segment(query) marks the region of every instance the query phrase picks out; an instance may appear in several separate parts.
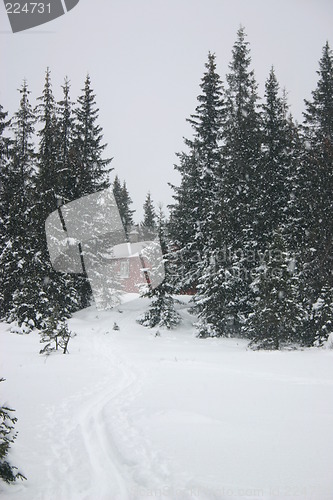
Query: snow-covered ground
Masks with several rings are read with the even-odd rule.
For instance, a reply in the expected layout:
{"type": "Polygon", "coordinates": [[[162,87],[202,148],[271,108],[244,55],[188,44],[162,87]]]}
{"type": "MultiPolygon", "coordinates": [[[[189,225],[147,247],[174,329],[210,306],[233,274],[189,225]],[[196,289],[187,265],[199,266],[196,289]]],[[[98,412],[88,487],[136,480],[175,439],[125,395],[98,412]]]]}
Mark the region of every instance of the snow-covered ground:
{"type": "Polygon", "coordinates": [[[119,310],[100,312],[92,307],[78,313],[70,321],[70,329],[78,334],[69,344],[70,355],[57,354],[46,357],[38,354],[40,347],[38,334],[22,335],[10,333],[8,325],[0,324],[0,375],[7,380],[1,384],[1,399],[16,409],[18,435],[10,457],[13,464],[18,465],[29,481],[12,486],[0,485],[1,499],[44,500],[134,500],[155,498],[168,500],[253,499],[333,499],[333,350],[319,349],[288,352],[251,352],[244,340],[226,339],[199,340],[194,336],[193,321],[185,306],[179,306],[183,319],[182,325],[175,331],[161,331],[161,336],[137,324],[135,320],[148,304],[146,300],[138,299],[123,304],[119,310]],[[120,326],[119,332],[112,329],[114,320],[120,326]]]}

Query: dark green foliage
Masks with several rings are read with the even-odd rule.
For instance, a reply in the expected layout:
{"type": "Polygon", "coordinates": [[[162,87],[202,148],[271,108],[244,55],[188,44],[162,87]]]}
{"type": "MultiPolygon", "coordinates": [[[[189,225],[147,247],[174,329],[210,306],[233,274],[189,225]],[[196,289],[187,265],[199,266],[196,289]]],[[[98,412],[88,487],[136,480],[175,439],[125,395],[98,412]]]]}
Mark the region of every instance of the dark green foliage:
{"type": "MultiPolygon", "coordinates": [[[[5,406],[0,406],[0,479],[7,483],[12,483],[19,479],[23,480],[27,478],[23,474],[19,472],[17,468],[8,462],[7,457],[11,446],[14,442],[18,434],[14,431],[15,423],[17,422],[17,418],[11,415],[15,410],[5,406]]],[[[5,381],[1,377],[0,382],[5,381]]]]}
{"type": "MultiPolygon", "coordinates": [[[[38,172],[36,186],[39,196],[36,201],[38,212],[35,214],[39,216],[38,225],[38,233],[42,234],[46,217],[57,208],[57,196],[62,179],[58,161],[58,126],[56,112],[56,105],[52,89],[50,69],[46,70],[45,82],[42,94],[38,99],[39,103],[36,109],[36,113],[39,128],[38,132],[39,140],[38,163],[38,172]]],[[[43,238],[39,237],[39,246],[42,251],[45,251],[46,243],[43,238]]]]}
{"type": "MultiPolygon", "coordinates": [[[[149,285],[142,296],[151,298],[151,302],[149,307],[142,317],[137,320],[142,325],[150,328],[159,327],[164,327],[168,329],[171,329],[178,325],[180,321],[180,317],[175,308],[175,302],[173,296],[173,289],[171,277],[169,260],[170,256],[167,245],[168,237],[166,225],[162,210],[160,207],[156,229],[159,237],[161,247],[163,256],[163,261],[159,265],[163,266],[165,275],[163,282],[154,289],[152,289],[149,285]]],[[[156,261],[154,265],[158,265],[156,261]]]]}
{"type": "Polygon", "coordinates": [[[246,335],[252,339],[250,344],[251,348],[278,349],[282,346],[299,342],[304,315],[299,299],[296,266],[295,258],[287,252],[281,232],[275,231],[272,237],[272,242],[260,267],[257,271],[257,278],[252,284],[256,297],[256,301],[253,310],[249,315],[245,323],[246,335]]]}
{"type": "Polygon", "coordinates": [[[304,116],[304,133],[305,149],[302,159],[302,167],[300,185],[299,201],[302,213],[302,221],[305,232],[304,242],[306,250],[303,254],[303,271],[302,282],[304,303],[308,313],[308,320],[305,324],[303,342],[308,345],[319,340],[324,341],[331,331],[333,319],[332,311],[333,275],[332,257],[333,253],[333,136],[333,55],[328,43],[325,44],[319,66],[317,87],[312,93],[312,101],[305,101],[306,109],[304,116]]]}
{"type": "Polygon", "coordinates": [[[63,93],[63,98],[57,104],[57,114],[58,120],[57,125],[58,131],[57,135],[58,161],[59,166],[58,171],[60,178],[59,186],[56,195],[63,204],[74,200],[80,196],[79,180],[77,168],[76,155],[73,144],[75,124],[72,102],[70,98],[70,82],[66,77],[62,87],[63,93]]]}
{"type": "Polygon", "coordinates": [[[197,325],[199,337],[241,335],[251,338],[253,348],[278,348],[287,344],[321,345],[332,331],[333,275],[332,257],[333,251],[333,60],[329,44],[325,45],[320,63],[318,84],[311,101],[306,101],[305,123],[301,128],[288,114],[286,94],[281,95],[273,68],[266,82],[264,103],[260,106],[254,74],[250,68],[251,57],[244,29],[240,28],[233,48],[226,89],[206,84],[214,82],[215,62],[211,54],[202,86],[203,91],[196,114],[189,120],[194,129],[194,139],[185,141],[190,151],[179,155],[180,163],[176,168],[181,173],[181,185],[175,189],[175,203],[171,208],[170,226],[173,248],[173,266],[174,282],[181,282],[177,290],[196,289],[195,306],[199,319],[197,325]]]}
{"type": "Polygon", "coordinates": [[[254,264],[252,256],[257,244],[255,230],[256,225],[255,204],[258,192],[257,178],[261,141],[261,120],[258,111],[257,86],[250,66],[251,60],[248,44],[242,27],[233,48],[230,71],[226,78],[228,84],[223,97],[223,118],[220,122],[219,138],[222,144],[217,152],[215,175],[212,179],[212,185],[207,184],[207,188],[200,198],[200,204],[203,199],[207,206],[206,210],[207,216],[204,251],[204,258],[198,281],[198,293],[195,299],[199,317],[198,327],[199,336],[239,335],[244,316],[251,310],[251,275],[254,264]]]}
{"type": "MultiPolygon", "coordinates": [[[[10,123],[7,119],[8,113],[3,111],[3,107],[0,103],[0,255],[2,255],[7,245],[6,231],[5,226],[6,208],[4,205],[4,201],[7,195],[6,194],[7,177],[8,167],[9,147],[10,141],[6,134],[8,130],[10,123]]],[[[4,287],[0,285],[0,319],[5,316],[8,305],[8,301],[11,299],[6,294],[4,287]]],[[[8,277],[3,265],[0,265],[0,283],[2,284],[8,277]]],[[[0,259],[2,262],[2,256],[0,259]]]]}
{"type": "Polygon", "coordinates": [[[46,245],[45,222],[49,214],[62,204],[108,186],[108,160],[103,160],[102,130],[97,124],[98,112],[88,76],[85,84],[84,95],[79,98],[77,108],[74,113],[69,93],[70,89],[69,80],[65,80],[63,87],[63,99],[56,104],[52,91],[51,76],[48,68],[42,94],[38,99],[38,105],[33,111],[29,102],[29,92],[25,81],[20,91],[21,97],[19,111],[13,116],[11,128],[13,141],[5,137],[10,123],[0,108],[0,148],[1,152],[0,179],[0,291],[0,316],[17,323],[25,329],[34,327],[43,328],[45,321],[53,315],[55,304],[61,309],[62,318],[68,318],[72,312],[88,305],[92,292],[86,276],[58,273],[53,270],[46,245]],[[35,126],[37,130],[38,146],[33,143],[35,126]]]}
{"type": "Polygon", "coordinates": [[[144,217],[140,227],[144,240],[149,240],[154,239],[156,232],[157,227],[156,220],[156,214],[152,200],[150,192],[148,192],[145,202],[143,206],[144,212],[144,217]]]}
{"type": "Polygon", "coordinates": [[[162,285],[157,288],[152,298],[152,300],[148,310],[144,314],[144,315],[136,321],[142,325],[150,328],[159,327],[163,327],[169,329],[176,327],[180,323],[180,318],[174,306],[174,301],[173,297],[169,294],[165,293],[162,285]]]}
{"type": "Polygon", "coordinates": [[[29,263],[33,257],[34,234],[32,220],[34,180],[33,169],[35,157],[34,149],[32,140],[34,132],[34,115],[29,100],[29,91],[25,81],[19,91],[21,96],[19,109],[15,114],[11,123],[11,128],[13,135],[6,161],[3,165],[1,173],[1,199],[0,210],[1,214],[0,253],[1,282],[4,291],[2,307],[4,316],[8,318],[9,312],[12,308],[14,294],[28,274],[29,263]]]}
{"type": "Polygon", "coordinates": [[[74,133],[73,146],[75,158],[78,190],[76,197],[80,197],[84,195],[93,193],[109,187],[110,183],[109,178],[110,169],[108,167],[112,159],[103,159],[102,154],[106,147],[102,142],[103,136],[101,127],[97,123],[99,110],[96,106],[95,95],[92,90],[90,76],[87,75],[84,88],[82,90],[83,94],[79,97],[74,111],[75,113],[76,121],[74,133]]]}
{"type": "MultiPolygon", "coordinates": [[[[62,308],[64,317],[69,316],[73,311],[78,309],[79,303],[78,293],[74,286],[74,280],[72,276],[55,272],[52,267],[47,248],[45,230],[45,222],[50,213],[57,208],[62,181],[62,168],[59,159],[59,142],[57,110],[52,90],[50,71],[47,70],[42,96],[38,99],[40,102],[36,109],[36,114],[38,127],[39,145],[38,153],[33,155],[38,167],[31,181],[27,168],[24,176],[23,199],[27,205],[26,221],[21,226],[22,237],[20,243],[26,254],[26,258],[24,262],[20,259],[18,264],[22,270],[19,274],[19,279],[12,293],[12,306],[10,310],[10,319],[17,321],[19,325],[29,324],[39,328],[43,327],[43,322],[52,315],[54,304],[59,304],[62,308]],[[30,179],[31,195],[27,198],[30,179]]],[[[20,157],[19,166],[21,170],[24,163],[20,157]]]]}
{"type": "Polygon", "coordinates": [[[133,203],[129,195],[125,181],[122,185],[118,176],[116,176],[113,185],[113,191],[118,208],[120,215],[124,228],[126,236],[129,237],[130,230],[134,223],[133,219],[133,215],[135,211],[130,209],[130,205],[133,203]]]}
{"type": "Polygon", "coordinates": [[[279,227],[286,227],[291,216],[289,208],[292,192],[293,180],[292,173],[293,145],[292,141],[293,137],[287,115],[288,108],[284,97],[279,96],[279,87],[273,67],[265,84],[265,101],[262,107],[262,144],[259,171],[256,177],[258,182],[258,197],[255,201],[258,207],[256,211],[257,220],[256,224],[257,232],[256,236],[260,246],[265,245],[271,240],[272,233],[279,227]]]}
{"type": "Polygon", "coordinates": [[[197,285],[201,270],[202,262],[207,246],[211,244],[211,235],[217,233],[213,229],[217,220],[216,213],[219,209],[220,163],[221,151],[220,147],[224,114],[223,87],[219,76],[216,71],[215,55],[209,53],[205,72],[200,85],[202,92],[197,98],[198,102],[195,113],[187,120],[193,128],[194,136],[192,140],[184,140],[189,152],[178,153],[179,164],[175,167],[181,175],[181,184],[178,188],[173,186],[175,203],[171,208],[170,223],[170,231],[175,257],[178,263],[179,289],[193,288],[197,285]]]}

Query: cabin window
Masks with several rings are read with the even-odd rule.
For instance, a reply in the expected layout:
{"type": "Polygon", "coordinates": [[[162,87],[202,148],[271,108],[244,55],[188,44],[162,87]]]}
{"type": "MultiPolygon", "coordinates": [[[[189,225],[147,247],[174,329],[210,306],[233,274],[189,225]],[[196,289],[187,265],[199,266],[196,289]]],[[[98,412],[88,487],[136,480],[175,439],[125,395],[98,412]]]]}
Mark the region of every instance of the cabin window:
{"type": "Polygon", "coordinates": [[[120,262],[120,267],[119,274],[121,278],[129,278],[129,262],[128,260],[124,260],[120,262]]]}

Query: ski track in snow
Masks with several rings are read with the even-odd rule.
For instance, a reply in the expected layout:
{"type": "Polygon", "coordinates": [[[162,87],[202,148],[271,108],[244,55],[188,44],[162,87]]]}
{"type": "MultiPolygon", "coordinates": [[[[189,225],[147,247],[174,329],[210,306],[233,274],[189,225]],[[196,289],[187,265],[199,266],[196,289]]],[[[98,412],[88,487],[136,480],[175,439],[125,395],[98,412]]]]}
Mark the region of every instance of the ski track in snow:
{"type": "Polygon", "coordinates": [[[330,396],[333,383],[330,352],[320,351],[265,353],[246,352],[246,344],[238,346],[238,341],[209,341],[201,343],[191,337],[191,324],[186,311],[182,311],[184,323],[177,333],[163,331],[161,337],[155,338],[153,333],[136,326],[135,319],[144,307],[134,302],[122,307],[122,311],[98,312],[92,308],[81,312],[70,321],[70,329],[79,332],[70,347],[71,355],[67,357],[37,358],[33,336],[21,338],[5,333],[8,344],[7,355],[8,383],[17,380],[17,387],[23,386],[25,394],[13,385],[9,395],[14,394],[21,405],[18,409],[18,424],[22,423],[13,463],[21,464],[29,481],[7,488],[0,488],[0,500],[145,500],[149,498],[219,500],[249,498],[243,493],[250,490],[249,497],[282,500],[286,491],[290,498],[307,498],[311,500],[330,500],[328,493],[331,481],[329,471],[332,455],[331,421],[332,405],[330,396]],[[320,422],[324,429],[314,439],[310,430],[320,422]],[[116,333],[111,330],[115,319],[121,330],[116,333]],[[317,461],[313,478],[313,455],[317,461]],[[269,421],[274,425],[274,433],[270,429],[269,421]]]}
{"type": "Polygon", "coordinates": [[[133,368],[123,361],[117,352],[103,349],[103,345],[97,340],[102,331],[95,331],[94,336],[93,347],[91,355],[97,357],[105,367],[107,373],[103,381],[89,393],[85,392],[76,395],[63,402],[60,408],[49,410],[48,419],[45,431],[50,435],[56,434],[58,438],[57,446],[52,445],[52,456],[48,464],[48,490],[40,493],[39,499],[76,500],[133,500],[140,499],[140,489],[154,488],[160,489],[170,480],[168,471],[161,458],[156,455],[147,441],[135,428],[126,411],[126,406],[140,391],[143,374],[138,375],[133,368]]]}

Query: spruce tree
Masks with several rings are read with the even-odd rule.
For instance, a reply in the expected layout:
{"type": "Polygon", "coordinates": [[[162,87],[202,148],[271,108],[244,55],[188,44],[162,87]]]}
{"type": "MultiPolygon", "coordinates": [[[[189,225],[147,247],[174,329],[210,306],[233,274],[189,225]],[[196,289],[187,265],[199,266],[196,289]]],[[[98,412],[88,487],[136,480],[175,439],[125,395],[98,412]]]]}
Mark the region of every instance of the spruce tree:
{"type": "Polygon", "coordinates": [[[255,229],[257,223],[256,202],[258,195],[258,171],[261,148],[261,121],[258,105],[257,86],[253,72],[250,68],[251,61],[250,52],[244,29],[240,27],[232,52],[232,58],[227,76],[227,87],[225,92],[223,109],[222,142],[219,154],[219,167],[214,189],[216,201],[211,212],[210,250],[206,252],[206,264],[201,276],[198,287],[199,293],[196,298],[199,320],[197,326],[199,337],[240,334],[242,325],[247,314],[251,311],[253,295],[250,287],[255,260],[253,256],[257,247],[257,235],[255,229]]]}
{"type": "Polygon", "coordinates": [[[62,87],[63,97],[57,104],[57,120],[58,132],[57,136],[58,156],[58,162],[59,166],[58,171],[61,180],[59,183],[59,189],[57,194],[60,202],[65,203],[74,200],[80,196],[77,187],[77,173],[75,170],[76,163],[73,159],[74,152],[73,149],[73,139],[75,122],[73,112],[73,105],[70,96],[70,82],[66,76],[62,87]]]}
{"type": "MultiPolygon", "coordinates": [[[[8,112],[3,111],[3,106],[0,104],[0,255],[2,256],[7,247],[7,234],[5,222],[8,201],[7,200],[8,195],[7,193],[9,184],[8,181],[8,165],[10,140],[6,133],[9,128],[10,122],[7,118],[8,112]]],[[[0,265],[0,318],[3,318],[8,310],[8,296],[6,296],[4,283],[8,276],[3,265],[0,265]]]]}
{"type": "Polygon", "coordinates": [[[50,213],[57,209],[59,195],[62,179],[62,174],[58,156],[59,150],[59,131],[56,113],[56,107],[51,84],[50,71],[47,69],[42,96],[38,99],[40,103],[35,110],[38,121],[39,150],[37,154],[37,172],[35,177],[34,196],[31,208],[31,223],[28,231],[32,242],[30,249],[32,254],[27,264],[24,279],[13,295],[12,317],[18,320],[19,324],[27,322],[39,328],[43,326],[44,322],[52,315],[55,307],[59,307],[63,313],[63,317],[67,317],[78,308],[79,302],[77,294],[73,284],[73,278],[69,275],[65,275],[54,271],[51,264],[47,248],[45,229],[45,222],[50,213]]]}
{"type": "Polygon", "coordinates": [[[120,215],[124,228],[126,236],[129,237],[129,233],[134,223],[133,216],[135,211],[130,208],[132,201],[129,195],[125,180],[122,185],[117,174],[113,183],[113,191],[118,208],[120,215]]]}
{"type": "Polygon", "coordinates": [[[44,88],[42,94],[38,99],[39,103],[36,108],[36,112],[39,128],[38,132],[39,140],[37,188],[38,194],[38,204],[39,226],[38,230],[40,238],[40,248],[43,249],[45,245],[44,240],[41,233],[47,216],[57,208],[57,201],[59,194],[59,190],[62,183],[62,173],[59,167],[58,156],[59,152],[58,145],[58,139],[59,131],[56,112],[57,113],[56,105],[52,89],[51,76],[49,68],[47,68],[45,78],[44,88]]]}
{"type": "Polygon", "coordinates": [[[298,299],[298,281],[295,272],[295,263],[293,258],[287,250],[281,230],[277,228],[273,233],[266,260],[262,264],[256,279],[252,284],[256,294],[256,302],[252,311],[247,318],[245,325],[246,335],[252,339],[250,345],[254,349],[279,349],[284,346],[299,342],[299,335],[304,313],[298,299]]]}
{"type": "Polygon", "coordinates": [[[180,283],[178,288],[183,289],[196,287],[204,265],[207,253],[211,244],[211,236],[216,224],[216,213],[219,202],[221,139],[224,113],[223,90],[222,82],[216,70],[215,54],[209,53],[205,72],[200,85],[202,92],[198,97],[198,104],[194,114],[187,120],[193,128],[193,139],[184,139],[189,152],[178,154],[180,164],[175,167],[181,175],[181,183],[179,187],[173,187],[175,192],[175,203],[171,208],[170,226],[171,236],[179,265],[180,283]]]}
{"type": "Polygon", "coordinates": [[[148,192],[145,202],[143,206],[144,211],[144,215],[143,220],[141,224],[141,230],[143,234],[143,239],[148,240],[153,239],[155,235],[157,227],[156,222],[156,215],[153,203],[150,192],[148,192]]]}
{"type": "Polygon", "coordinates": [[[180,317],[175,308],[175,301],[173,295],[173,287],[171,277],[170,263],[169,261],[170,255],[169,238],[167,229],[167,225],[161,206],[157,216],[156,229],[163,256],[162,262],[154,264],[163,266],[164,276],[163,282],[155,288],[148,286],[145,293],[141,296],[150,298],[151,300],[148,310],[137,321],[144,326],[151,328],[157,327],[171,329],[177,326],[180,321],[180,317]]]}
{"type": "MultiPolygon", "coordinates": [[[[70,97],[70,80],[66,77],[62,86],[63,95],[61,100],[57,104],[57,124],[58,132],[57,137],[58,159],[58,171],[60,178],[57,195],[57,205],[61,205],[80,198],[81,194],[79,182],[80,177],[78,169],[78,165],[77,156],[74,143],[74,135],[76,122],[73,108],[73,104],[70,97]]],[[[86,307],[90,304],[91,292],[91,287],[86,276],[83,272],[80,274],[71,275],[71,285],[77,292],[77,305],[80,309],[86,307]]]]}
{"type": "Polygon", "coordinates": [[[73,145],[73,159],[76,163],[77,185],[78,183],[77,197],[79,197],[105,189],[110,186],[109,174],[111,170],[108,166],[112,159],[104,159],[102,155],[107,145],[102,143],[103,138],[102,127],[97,124],[99,110],[96,106],[95,95],[91,86],[90,76],[87,75],[82,95],[78,98],[75,110],[76,122],[73,145]]]}
{"type": "Polygon", "coordinates": [[[122,218],[126,235],[128,236],[131,229],[134,224],[133,213],[134,215],[135,210],[132,210],[130,207],[133,203],[128,191],[127,186],[125,181],[124,180],[122,187],[122,208],[123,218],[122,218]]]}
{"type": "Polygon", "coordinates": [[[306,110],[304,114],[304,129],[305,151],[302,161],[302,189],[300,194],[305,202],[303,222],[305,231],[305,247],[303,267],[303,276],[304,300],[307,310],[307,321],[305,322],[303,342],[307,345],[324,342],[332,330],[333,318],[333,270],[332,265],[333,243],[333,200],[332,196],[333,188],[333,56],[329,44],[325,43],[319,64],[317,88],[312,92],[312,100],[305,100],[306,110]]]}
{"type": "MultiPolygon", "coordinates": [[[[30,263],[34,256],[33,217],[33,200],[34,178],[33,174],[35,155],[33,140],[35,118],[29,100],[29,90],[25,81],[19,91],[21,95],[19,110],[14,115],[11,126],[13,137],[9,158],[3,173],[2,184],[2,250],[0,259],[3,272],[2,281],[4,292],[4,309],[7,319],[12,315],[14,297],[22,287],[28,278],[30,263]]],[[[13,319],[24,319],[14,314],[13,319]]]]}
{"type": "Polygon", "coordinates": [[[273,67],[265,84],[265,100],[262,106],[262,147],[257,178],[259,186],[258,197],[252,203],[257,205],[256,216],[257,239],[260,250],[264,254],[266,244],[271,243],[271,235],[278,227],[286,229],[290,215],[288,208],[290,203],[292,191],[292,171],[291,166],[293,155],[292,137],[289,126],[287,114],[288,108],[284,97],[279,96],[279,87],[273,67]]]}

